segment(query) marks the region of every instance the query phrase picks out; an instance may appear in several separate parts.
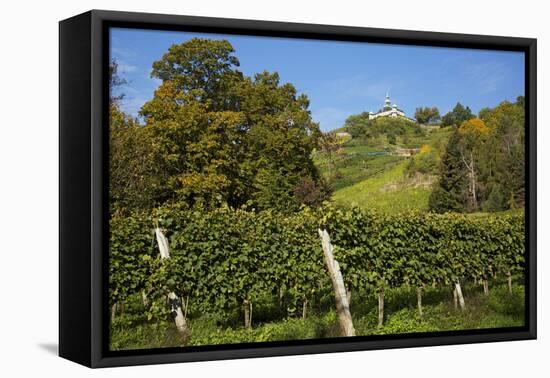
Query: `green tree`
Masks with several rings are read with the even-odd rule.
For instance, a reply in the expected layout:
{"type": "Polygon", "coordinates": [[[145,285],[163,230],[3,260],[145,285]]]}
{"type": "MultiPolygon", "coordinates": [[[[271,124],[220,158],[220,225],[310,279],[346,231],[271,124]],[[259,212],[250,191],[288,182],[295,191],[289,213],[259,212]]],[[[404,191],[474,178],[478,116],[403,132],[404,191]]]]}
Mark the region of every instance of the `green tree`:
{"type": "Polygon", "coordinates": [[[440,119],[440,113],[437,107],[420,107],[416,109],[415,113],[415,117],[418,123],[423,124],[432,124],[438,122],[440,119]]]}
{"type": "Polygon", "coordinates": [[[525,107],[525,97],[523,96],[518,96],[516,99],[516,105],[524,109],[525,107]]]}
{"type": "Polygon", "coordinates": [[[468,106],[464,107],[459,101],[453,109],[453,110],[445,114],[441,119],[441,127],[452,126],[456,126],[456,127],[460,126],[463,122],[468,120],[474,118],[474,116],[471,110],[468,106]]]}
{"type": "Polygon", "coordinates": [[[479,182],[478,178],[480,169],[478,165],[480,158],[480,154],[483,154],[484,143],[489,132],[489,130],[483,121],[477,118],[473,118],[462,123],[458,130],[461,137],[461,141],[458,145],[458,149],[460,157],[465,169],[468,181],[467,210],[474,211],[478,209],[479,205],[479,182]]]}
{"type": "Polygon", "coordinates": [[[290,211],[298,208],[302,200],[310,203],[313,195],[323,193],[318,202],[327,198],[327,187],[312,161],[312,151],[317,147],[320,134],[319,125],[312,120],[307,96],[298,94],[292,83],[281,84],[278,73],[263,72],[248,78],[237,70],[239,63],[229,42],[196,38],[178,45],[173,45],[161,59],[153,64],[152,76],[161,79],[162,83],[155,92],[154,98],[142,107],[141,112],[156,153],[160,158],[165,178],[164,185],[168,190],[167,200],[182,201],[192,205],[198,202],[214,207],[224,203],[237,207],[245,204],[261,209],[273,207],[290,211]],[[310,194],[304,195],[305,188],[315,188],[310,194]],[[314,185],[303,185],[311,180],[314,185]]]}
{"type": "Polygon", "coordinates": [[[488,107],[486,107],[481,109],[480,109],[478,113],[478,118],[484,121],[486,123],[490,116],[491,115],[492,109],[488,107]]]}
{"type": "Polygon", "coordinates": [[[459,147],[461,138],[457,128],[450,137],[445,151],[441,158],[439,176],[438,181],[429,199],[429,206],[430,210],[441,213],[448,211],[454,211],[461,212],[464,208],[464,204],[468,182],[462,161],[461,160],[459,147]]]}
{"type": "Polygon", "coordinates": [[[354,138],[365,137],[367,133],[370,122],[369,117],[369,113],[363,112],[364,113],[349,116],[346,120],[344,126],[345,130],[354,138]]]}
{"type": "Polygon", "coordinates": [[[319,125],[312,120],[309,109],[309,99],[304,95],[298,95],[294,86],[289,83],[281,85],[279,74],[265,72],[254,75],[254,78],[247,78],[241,89],[242,98],[240,108],[246,120],[247,129],[245,145],[247,149],[248,158],[243,169],[251,175],[246,184],[250,185],[251,203],[261,209],[272,207],[281,210],[294,210],[298,208],[301,196],[296,194],[303,192],[303,183],[311,179],[323,195],[318,202],[329,198],[330,194],[327,186],[313,162],[312,157],[313,150],[319,147],[321,135],[319,125]]]}
{"type": "Polygon", "coordinates": [[[141,112],[146,122],[145,128],[152,141],[155,155],[159,157],[164,180],[161,186],[167,189],[166,198],[185,202],[192,205],[198,202],[214,206],[224,203],[238,202],[244,191],[240,169],[241,158],[245,157],[242,144],[244,132],[241,127],[244,120],[240,112],[228,111],[215,111],[211,102],[196,100],[192,94],[180,91],[172,81],[164,81],[155,92],[154,98],[142,107],[141,112]]]}
{"type": "Polygon", "coordinates": [[[439,184],[435,187],[430,200],[430,209],[437,211],[475,211],[479,209],[486,211],[500,211],[524,206],[525,198],[525,153],[524,149],[525,117],[524,103],[520,95],[516,103],[504,102],[492,109],[486,108],[480,111],[480,118],[473,118],[463,122],[451,137],[441,161],[439,184]],[[456,182],[460,177],[462,186],[456,182]],[[463,185],[464,179],[467,185],[463,185]]]}
{"type": "Polygon", "coordinates": [[[149,209],[159,204],[165,190],[162,185],[164,172],[160,169],[158,157],[155,153],[148,134],[136,120],[120,111],[116,105],[112,104],[110,108],[109,159],[110,178],[109,183],[110,204],[112,211],[123,211],[135,209],[149,209]]]}
{"type": "Polygon", "coordinates": [[[161,189],[160,185],[162,173],[157,166],[158,161],[153,153],[151,142],[146,132],[137,121],[120,110],[120,103],[124,96],[122,92],[115,95],[117,88],[127,84],[126,80],[118,75],[118,64],[114,60],[109,67],[109,83],[110,95],[109,118],[109,168],[110,176],[109,183],[110,205],[112,212],[123,211],[135,209],[148,209],[153,207],[158,203],[157,198],[161,189]]]}
{"type": "Polygon", "coordinates": [[[194,38],[184,43],[172,45],[159,61],[154,61],[151,76],[164,82],[171,81],[176,90],[188,95],[187,100],[213,101],[212,109],[226,109],[235,103],[229,94],[234,84],[242,80],[242,74],[236,69],[240,64],[238,59],[234,54],[233,46],[226,40],[216,40],[200,38],[194,38]]]}
{"type": "Polygon", "coordinates": [[[126,96],[123,92],[115,94],[116,89],[127,84],[127,81],[119,75],[118,68],[118,64],[116,60],[112,60],[109,65],[108,77],[109,81],[110,105],[119,105],[121,100],[126,96]]]}
{"type": "Polygon", "coordinates": [[[483,179],[486,183],[486,190],[488,198],[492,196],[491,207],[501,204],[495,208],[502,210],[523,206],[525,199],[525,152],[524,148],[525,130],[525,114],[524,103],[520,95],[516,103],[502,102],[486,116],[486,124],[490,131],[484,150],[481,163],[483,179]],[[501,199],[502,197],[506,198],[505,205],[501,199]]]}
{"type": "Polygon", "coordinates": [[[500,183],[492,183],[489,194],[486,200],[483,204],[483,210],[487,212],[492,212],[501,211],[505,210],[509,208],[509,191],[504,188],[500,183]]]}

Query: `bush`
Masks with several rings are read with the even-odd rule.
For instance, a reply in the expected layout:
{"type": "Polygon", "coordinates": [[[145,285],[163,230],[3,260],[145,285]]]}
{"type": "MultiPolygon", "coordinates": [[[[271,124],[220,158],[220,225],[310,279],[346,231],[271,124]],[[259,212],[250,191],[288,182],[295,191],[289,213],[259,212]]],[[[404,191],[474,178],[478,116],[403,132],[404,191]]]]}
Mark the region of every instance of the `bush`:
{"type": "Polygon", "coordinates": [[[427,175],[436,175],[438,170],[438,156],[436,152],[430,148],[424,148],[424,145],[419,154],[412,156],[409,160],[405,168],[405,175],[409,177],[414,177],[417,173],[427,175]]]}
{"type": "Polygon", "coordinates": [[[377,334],[399,334],[415,332],[434,332],[439,330],[435,324],[422,320],[415,309],[405,308],[389,315],[383,327],[378,330],[377,334]]]}
{"type": "Polygon", "coordinates": [[[201,319],[196,323],[202,323],[200,326],[192,325],[192,337],[189,345],[209,345],[276,341],[297,340],[321,338],[325,337],[336,336],[337,334],[331,334],[330,331],[338,327],[336,320],[335,314],[330,312],[322,317],[317,316],[304,319],[285,319],[276,323],[270,323],[250,329],[241,328],[233,329],[231,328],[221,329],[215,326],[213,322],[206,323],[201,319]]]}

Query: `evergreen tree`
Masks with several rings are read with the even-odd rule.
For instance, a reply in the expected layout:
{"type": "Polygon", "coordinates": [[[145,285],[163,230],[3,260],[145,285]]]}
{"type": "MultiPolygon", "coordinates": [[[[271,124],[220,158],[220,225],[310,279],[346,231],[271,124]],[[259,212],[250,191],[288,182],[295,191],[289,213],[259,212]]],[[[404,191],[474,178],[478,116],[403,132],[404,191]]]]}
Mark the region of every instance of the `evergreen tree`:
{"type": "Polygon", "coordinates": [[[503,102],[493,109],[488,117],[487,125],[492,131],[484,149],[485,164],[484,165],[486,180],[490,185],[491,192],[494,186],[501,186],[495,190],[501,191],[506,198],[507,205],[505,209],[523,206],[525,199],[525,150],[524,146],[525,130],[525,115],[524,102],[521,95],[516,103],[503,102]]]}
{"type": "Polygon", "coordinates": [[[480,118],[474,118],[463,122],[450,137],[444,154],[441,160],[439,180],[431,196],[429,203],[431,209],[438,212],[451,211],[461,212],[482,210],[491,212],[501,211],[524,206],[525,196],[525,153],[524,148],[525,120],[524,99],[520,96],[515,103],[503,102],[493,109],[486,108],[480,111],[480,118]]]}
{"type": "Polygon", "coordinates": [[[468,185],[467,177],[460,154],[459,146],[461,142],[461,138],[458,129],[454,131],[449,140],[445,151],[441,159],[440,166],[439,179],[429,199],[429,207],[431,211],[442,213],[448,211],[452,211],[463,212],[468,185]]]}
{"type": "Polygon", "coordinates": [[[499,183],[493,183],[491,187],[487,200],[482,204],[483,211],[489,212],[493,212],[502,211],[508,209],[509,205],[510,191],[508,190],[499,183]]]}

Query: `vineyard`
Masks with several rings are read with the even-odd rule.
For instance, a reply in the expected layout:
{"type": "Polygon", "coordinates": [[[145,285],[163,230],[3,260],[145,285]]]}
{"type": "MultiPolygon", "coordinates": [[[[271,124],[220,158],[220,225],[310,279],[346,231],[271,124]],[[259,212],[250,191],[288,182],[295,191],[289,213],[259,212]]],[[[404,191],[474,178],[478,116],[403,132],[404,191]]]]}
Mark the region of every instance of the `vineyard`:
{"type": "MultiPolygon", "coordinates": [[[[513,103],[509,94],[498,94],[494,101],[475,103],[476,115],[457,92],[448,94],[446,104],[457,103],[443,115],[435,105],[418,103],[417,90],[406,100],[416,108],[414,117],[374,117],[361,102],[340,112],[349,116],[331,125],[316,117],[319,101],[302,90],[307,75],[283,75],[258,61],[259,72],[242,72],[236,48],[230,40],[183,36],[165,45],[164,53],[143,62],[142,72],[148,71],[153,81],[142,87],[157,89],[137,97],[144,99],[138,112],[129,113],[125,103],[126,75],[115,60],[110,62],[109,163],[109,272],[110,350],[121,350],[323,338],[362,335],[418,333],[522,326],[525,322],[525,100],[521,87],[513,103]]],[[[336,59],[331,76],[341,77],[343,59],[336,59]]],[[[318,65],[307,56],[299,62],[309,68],[318,65]]],[[[327,105],[340,95],[338,90],[327,98],[327,105]]]]}
{"type": "MultiPolygon", "coordinates": [[[[276,328],[286,324],[284,332],[290,332],[293,338],[342,336],[335,320],[333,289],[325,263],[318,230],[327,230],[334,248],[334,256],[339,263],[358,334],[384,333],[388,316],[399,311],[395,303],[405,307],[413,304],[416,318],[428,317],[422,303],[435,302],[453,302],[457,316],[468,310],[470,287],[482,287],[484,296],[489,296],[494,284],[501,296],[520,307],[513,310],[521,315],[523,303],[517,300],[515,285],[523,285],[524,253],[524,215],[521,211],[476,215],[416,213],[382,214],[357,208],[339,209],[328,206],[314,210],[307,208],[289,215],[271,211],[235,210],[227,207],[211,210],[172,205],[158,208],[151,212],[112,217],[110,224],[110,295],[112,336],[111,345],[113,349],[144,347],[151,344],[126,343],[117,336],[117,329],[152,327],[159,333],[176,335],[167,344],[180,346],[250,341],[266,341],[289,338],[278,333],[276,328]],[[171,257],[162,258],[155,229],[165,234],[171,257]],[[361,331],[360,311],[375,315],[375,326],[361,331]],[[181,318],[193,325],[182,333],[174,333],[175,326],[170,314],[181,318]],[[200,328],[206,322],[217,331],[205,338],[200,337],[200,328]]],[[[414,327],[396,332],[426,331],[414,327]]],[[[484,326],[474,322],[469,325],[476,328],[484,326]]]]}

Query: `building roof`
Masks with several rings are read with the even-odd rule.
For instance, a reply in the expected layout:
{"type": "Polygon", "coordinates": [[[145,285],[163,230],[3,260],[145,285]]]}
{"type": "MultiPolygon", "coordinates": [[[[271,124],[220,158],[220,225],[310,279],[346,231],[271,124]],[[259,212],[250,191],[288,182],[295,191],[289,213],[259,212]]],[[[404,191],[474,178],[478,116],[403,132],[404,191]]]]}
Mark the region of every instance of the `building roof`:
{"type": "Polygon", "coordinates": [[[387,92],[383,107],[380,109],[375,113],[369,112],[369,113],[374,115],[385,112],[395,109],[399,112],[405,114],[403,110],[399,109],[395,103],[392,106],[390,98],[388,93],[387,92]]]}

